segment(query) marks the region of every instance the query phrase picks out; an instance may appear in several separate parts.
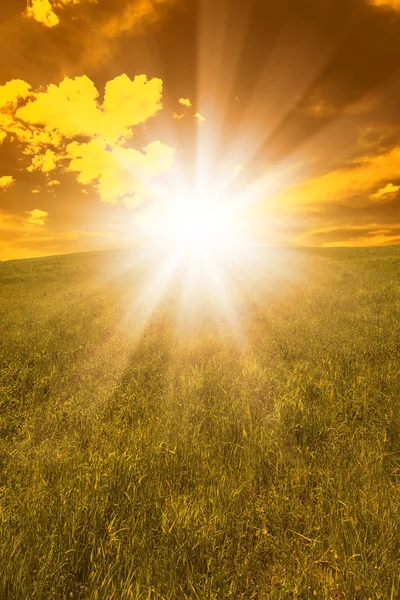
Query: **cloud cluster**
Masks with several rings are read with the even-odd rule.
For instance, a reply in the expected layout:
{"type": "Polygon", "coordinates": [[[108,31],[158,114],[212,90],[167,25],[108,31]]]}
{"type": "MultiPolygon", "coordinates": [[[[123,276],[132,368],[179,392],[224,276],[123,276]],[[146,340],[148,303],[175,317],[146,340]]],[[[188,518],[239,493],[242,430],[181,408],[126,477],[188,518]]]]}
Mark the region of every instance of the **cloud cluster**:
{"type": "Polygon", "coordinates": [[[180,104],[185,107],[191,107],[192,105],[192,103],[190,99],[184,98],[180,98],[179,101],[180,104]]]}
{"type": "Polygon", "coordinates": [[[22,80],[15,79],[8,82],[4,85],[0,87],[0,109],[4,109],[8,107],[15,107],[20,99],[27,98],[30,92],[31,88],[29,84],[22,80]]]}
{"type": "Polygon", "coordinates": [[[116,146],[110,152],[100,140],[92,140],[86,143],[73,142],[67,146],[67,154],[70,161],[68,170],[77,173],[78,182],[85,185],[91,184],[95,185],[103,202],[113,204],[122,199],[127,206],[134,206],[140,204],[154,189],[152,182],[155,178],[166,173],[172,168],[174,161],[174,150],[158,141],[149,144],[140,152],[134,149],[116,146]]]}
{"type": "Polygon", "coordinates": [[[162,107],[162,80],[154,78],[149,81],[145,75],[140,75],[131,80],[125,73],[106,83],[103,104],[98,103],[99,93],[93,82],[86,75],[74,79],[66,78],[58,85],[50,84],[46,91],[35,93],[35,99],[17,110],[16,117],[31,125],[42,125],[48,131],[54,131],[67,138],[79,136],[94,137],[102,137],[109,143],[115,143],[132,135],[132,128],[154,116],[162,107]]]}
{"type": "Polygon", "coordinates": [[[14,113],[19,101],[28,98],[30,91],[30,85],[23,80],[15,79],[8,82],[4,85],[0,86],[0,144],[6,139],[7,133],[16,131],[19,127],[13,118],[13,113],[14,113]]]}
{"type": "Polygon", "coordinates": [[[1,177],[0,178],[0,189],[4,189],[3,190],[7,189],[12,186],[15,180],[12,176],[3,176],[1,177]]]}
{"type": "Polygon", "coordinates": [[[95,186],[103,202],[114,203],[122,200],[129,205],[138,204],[154,191],[153,179],[169,171],[173,164],[173,149],[159,141],[150,143],[141,151],[126,146],[136,127],[153,117],[162,109],[162,80],[157,78],[149,79],[143,73],[131,80],[125,73],[107,82],[102,101],[98,90],[89,77],[83,76],[72,79],[67,77],[58,85],[51,84],[44,90],[33,91],[27,82],[15,80],[0,87],[0,116],[1,134],[0,141],[8,135],[23,145],[23,153],[32,157],[28,172],[38,171],[47,175],[52,174],[48,184],[53,187],[56,180],[53,174],[59,168],[76,175],[78,182],[95,186]]]}
{"type": "Polygon", "coordinates": [[[45,211],[38,209],[33,209],[33,210],[27,212],[28,217],[26,222],[31,225],[38,225],[42,226],[46,224],[46,219],[49,215],[49,213],[45,211]]]}
{"type": "MultiPolygon", "coordinates": [[[[192,101],[188,98],[180,98],[178,101],[180,105],[186,108],[190,108],[193,106],[192,101]]],[[[197,112],[194,115],[195,120],[198,124],[203,125],[206,120],[206,119],[201,113],[197,112]]],[[[180,120],[184,118],[185,116],[184,114],[180,113],[173,112],[171,117],[175,120],[180,120]]]]}
{"type": "MultiPolygon", "coordinates": [[[[60,9],[71,4],[78,4],[81,0],[28,0],[27,8],[24,14],[29,18],[33,19],[45,26],[49,28],[57,26],[60,20],[55,10],[60,9]]],[[[97,0],[89,0],[93,2],[97,0]]]]}
{"type": "Polygon", "coordinates": [[[50,149],[47,149],[44,154],[37,155],[33,157],[31,165],[27,168],[28,172],[31,172],[35,170],[38,170],[44,173],[48,173],[56,168],[57,166],[58,157],[54,151],[50,149]]]}
{"type": "Polygon", "coordinates": [[[35,97],[30,85],[22,80],[16,79],[8,82],[4,85],[0,87],[0,145],[9,135],[12,140],[15,138],[24,145],[24,153],[29,154],[34,154],[42,147],[49,145],[58,146],[61,142],[61,136],[56,130],[48,129],[41,127],[33,127],[28,123],[24,123],[17,115],[19,105],[24,102],[34,101],[35,97]]]}

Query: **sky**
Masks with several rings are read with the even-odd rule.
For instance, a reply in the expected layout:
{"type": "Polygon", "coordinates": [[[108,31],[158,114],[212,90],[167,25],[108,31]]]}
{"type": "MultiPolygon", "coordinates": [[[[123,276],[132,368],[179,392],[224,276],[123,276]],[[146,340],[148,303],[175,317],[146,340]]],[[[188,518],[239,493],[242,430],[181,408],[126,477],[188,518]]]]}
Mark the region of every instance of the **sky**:
{"type": "Polygon", "coordinates": [[[203,196],[234,205],[239,219],[246,221],[257,243],[302,246],[380,246],[400,243],[400,0],[185,0],[0,0],[0,230],[0,260],[6,260],[116,247],[145,239],[153,223],[175,197],[203,196]]]}

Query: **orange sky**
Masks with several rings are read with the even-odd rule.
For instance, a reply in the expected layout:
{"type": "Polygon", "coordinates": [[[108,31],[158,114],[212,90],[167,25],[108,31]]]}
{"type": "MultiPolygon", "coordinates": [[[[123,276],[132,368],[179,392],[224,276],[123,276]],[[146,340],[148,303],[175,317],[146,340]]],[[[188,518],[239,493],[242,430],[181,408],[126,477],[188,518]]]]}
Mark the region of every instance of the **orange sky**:
{"type": "Polygon", "coordinates": [[[187,193],[200,186],[206,190],[223,189],[226,197],[240,196],[243,213],[254,223],[256,239],[269,243],[304,245],[383,245],[400,243],[400,0],[385,0],[151,0],[0,0],[2,19],[0,25],[0,257],[4,260],[126,245],[141,237],[141,222],[158,210],[165,195],[172,195],[184,180],[187,193]]]}

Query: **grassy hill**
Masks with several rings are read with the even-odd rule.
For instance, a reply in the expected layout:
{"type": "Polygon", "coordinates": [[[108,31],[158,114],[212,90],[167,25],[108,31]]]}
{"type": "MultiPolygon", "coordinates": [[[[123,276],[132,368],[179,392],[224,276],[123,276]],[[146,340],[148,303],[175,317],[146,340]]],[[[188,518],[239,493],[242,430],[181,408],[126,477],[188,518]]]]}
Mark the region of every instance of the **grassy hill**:
{"type": "Polygon", "coordinates": [[[0,263],[0,600],[186,600],[279,600],[316,598],[322,600],[400,599],[400,247],[381,249],[299,251],[280,262],[273,260],[260,269],[241,295],[240,288],[232,295],[239,332],[230,329],[226,306],[213,311],[208,295],[182,310],[179,298],[179,279],[175,278],[152,314],[147,296],[141,297],[149,274],[147,262],[126,267],[126,253],[95,253],[0,263]]]}

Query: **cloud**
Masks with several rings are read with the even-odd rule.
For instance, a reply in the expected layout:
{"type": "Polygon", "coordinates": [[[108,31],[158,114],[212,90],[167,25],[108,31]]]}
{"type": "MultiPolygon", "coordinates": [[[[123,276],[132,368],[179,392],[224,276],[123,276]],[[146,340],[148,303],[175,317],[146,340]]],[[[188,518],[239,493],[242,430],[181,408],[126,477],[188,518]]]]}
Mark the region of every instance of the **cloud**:
{"type": "Polygon", "coordinates": [[[40,193],[40,190],[36,188],[37,189],[33,189],[32,192],[32,194],[36,194],[40,193]]]}
{"type": "Polygon", "coordinates": [[[383,188],[378,190],[375,194],[371,195],[371,198],[378,199],[378,200],[387,196],[395,193],[399,191],[400,190],[400,186],[396,186],[390,183],[383,188]]]}
{"type": "Polygon", "coordinates": [[[139,124],[145,122],[163,108],[161,100],[163,83],[161,79],[155,78],[148,80],[146,75],[142,74],[137,76],[132,81],[126,74],[122,74],[107,83],[105,89],[103,108],[110,122],[109,127],[115,130],[111,134],[111,138],[127,137],[130,133],[129,129],[139,124]]]}
{"type": "Polygon", "coordinates": [[[29,95],[31,87],[28,83],[19,79],[11,80],[4,85],[0,86],[0,109],[6,108],[7,105],[16,106],[19,100],[22,99],[27,98],[29,95]]]}
{"type": "MultiPolygon", "coordinates": [[[[58,15],[54,12],[54,8],[59,9],[71,4],[78,4],[81,0],[28,0],[27,8],[24,14],[27,18],[32,18],[46,27],[51,28],[57,26],[60,21],[58,15]]],[[[97,0],[89,0],[93,2],[97,0]]]]}
{"type": "Polygon", "coordinates": [[[180,104],[185,107],[191,107],[192,105],[192,101],[191,103],[190,99],[180,98],[179,101],[180,104]]]}
{"type": "Polygon", "coordinates": [[[19,142],[25,145],[23,152],[25,154],[36,154],[41,151],[47,146],[51,145],[57,148],[62,145],[62,137],[60,133],[56,131],[47,130],[40,127],[36,128],[31,126],[24,128],[24,125],[19,123],[10,127],[10,132],[14,133],[19,142]]]}
{"type": "Polygon", "coordinates": [[[47,27],[51,28],[59,24],[59,19],[57,15],[53,10],[52,5],[48,0],[31,0],[28,4],[27,8],[24,14],[29,18],[33,19],[47,27]]]}
{"type": "Polygon", "coordinates": [[[61,182],[57,180],[50,180],[47,184],[48,187],[52,187],[57,186],[61,184],[61,182]]]}
{"type": "Polygon", "coordinates": [[[15,181],[15,179],[11,176],[3,176],[1,177],[0,178],[0,189],[6,190],[7,189],[11,187],[15,181]]]}
{"type": "Polygon", "coordinates": [[[112,144],[123,138],[131,137],[133,127],[146,121],[162,109],[162,80],[155,78],[148,80],[146,75],[140,75],[131,80],[125,73],[106,83],[103,105],[98,103],[99,93],[91,79],[84,75],[74,79],[66,78],[57,86],[51,83],[45,92],[36,92],[34,100],[17,110],[16,117],[31,125],[42,125],[48,130],[68,138],[79,136],[94,137],[102,137],[112,144]]]}
{"type": "Polygon", "coordinates": [[[174,163],[174,150],[168,146],[158,141],[148,144],[141,152],[134,149],[117,146],[110,150],[98,140],[93,140],[87,143],[72,142],[67,148],[67,155],[70,160],[68,170],[77,173],[77,181],[84,185],[93,184],[99,193],[102,202],[113,204],[122,200],[127,206],[135,206],[150,196],[156,189],[151,181],[156,178],[170,171],[174,163]]]}
{"type": "Polygon", "coordinates": [[[173,112],[172,117],[172,118],[176,120],[180,120],[184,118],[184,115],[183,114],[179,114],[175,112],[173,112]]]}
{"type": "Polygon", "coordinates": [[[371,157],[367,157],[350,167],[329,172],[321,176],[311,179],[293,187],[279,196],[277,200],[291,206],[305,207],[316,206],[323,204],[342,202],[352,205],[365,205],[373,189],[383,182],[398,178],[400,173],[400,146],[397,146],[387,153],[371,157]]]}
{"type": "Polygon", "coordinates": [[[66,78],[57,86],[51,83],[45,92],[35,94],[36,98],[17,111],[16,117],[30,124],[40,124],[51,130],[58,130],[64,137],[72,137],[80,135],[95,136],[101,129],[102,114],[97,105],[98,92],[93,82],[86,75],[74,79],[66,78]]]}
{"type": "MultiPolygon", "coordinates": [[[[126,147],[126,143],[132,136],[134,128],[156,115],[163,108],[162,99],[163,80],[156,78],[148,79],[144,73],[131,79],[125,73],[107,82],[105,86],[103,100],[92,80],[84,75],[73,79],[66,77],[59,85],[51,84],[44,90],[32,90],[28,83],[18,79],[0,88],[6,109],[0,113],[12,138],[23,144],[22,154],[33,155],[26,171],[31,173],[37,171],[47,174],[56,172],[59,164],[63,160],[63,169],[75,175],[79,183],[94,186],[103,202],[112,204],[120,201],[129,206],[135,206],[160,190],[153,181],[171,170],[174,163],[174,150],[160,141],[149,142],[142,150],[126,147]],[[26,100],[21,106],[20,98],[26,100]]],[[[59,184],[54,175],[47,186],[52,187],[59,184]]],[[[3,187],[9,186],[11,180],[5,179],[3,187]]],[[[37,187],[32,193],[38,193],[37,187]]]]}
{"type": "Polygon", "coordinates": [[[57,146],[61,143],[60,134],[50,130],[46,130],[42,127],[32,127],[31,124],[25,124],[15,116],[17,110],[20,103],[34,97],[30,84],[22,80],[16,79],[8,82],[0,88],[0,144],[9,134],[25,145],[24,153],[36,153],[40,147],[49,144],[57,146]]]}
{"type": "Polygon", "coordinates": [[[36,170],[47,173],[53,170],[57,167],[57,161],[61,158],[57,156],[53,150],[47,149],[45,153],[41,155],[37,155],[33,157],[31,165],[27,169],[28,172],[32,172],[36,170]]]}
{"type": "Polygon", "coordinates": [[[46,224],[46,220],[49,215],[49,213],[45,211],[38,209],[34,209],[32,210],[27,212],[28,217],[26,222],[31,225],[41,225],[41,226],[46,224]]]}

